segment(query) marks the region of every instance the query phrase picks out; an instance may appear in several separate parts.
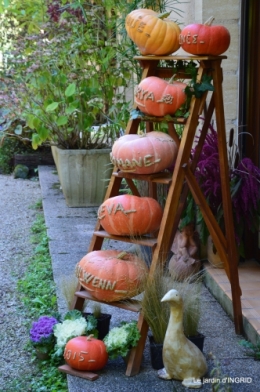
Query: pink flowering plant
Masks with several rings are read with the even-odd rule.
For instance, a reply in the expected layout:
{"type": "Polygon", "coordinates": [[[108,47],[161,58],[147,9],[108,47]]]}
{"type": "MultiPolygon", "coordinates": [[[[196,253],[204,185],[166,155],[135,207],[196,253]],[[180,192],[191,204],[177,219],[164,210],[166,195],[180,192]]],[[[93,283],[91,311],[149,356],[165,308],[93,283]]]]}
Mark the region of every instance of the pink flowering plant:
{"type": "Polygon", "coordinates": [[[37,321],[32,323],[32,327],[30,330],[30,340],[33,346],[38,350],[43,353],[49,353],[53,348],[55,344],[54,327],[59,321],[55,318],[51,316],[40,316],[37,321]]]}

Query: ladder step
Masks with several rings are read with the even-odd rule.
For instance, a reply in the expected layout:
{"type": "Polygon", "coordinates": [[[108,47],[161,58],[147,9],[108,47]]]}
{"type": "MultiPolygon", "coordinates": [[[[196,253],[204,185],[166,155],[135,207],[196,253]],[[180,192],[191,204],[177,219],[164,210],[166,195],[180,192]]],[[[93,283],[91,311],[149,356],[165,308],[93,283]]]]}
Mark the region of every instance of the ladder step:
{"type": "Polygon", "coordinates": [[[163,122],[164,123],[172,123],[176,124],[185,125],[187,122],[187,118],[185,117],[173,117],[169,115],[168,115],[164,117],[154,117],[145,115],[144,113],[140,112],[140,115],[136,115],[135,119],[138,119],[142,121],[148,122],[159,123],[163,122]]]}
{"type": "Polygon", "coordinates": [[[93,234],[98,237],[124,242],[137,244],[150,247],[154,247],[157,243],[157,238],[153,238],[144,236],[136,237],[124,236],[120,236],[112,235],[103,230],[98,230],[100,231],[94,231],[94,233],[93,234]]]}
{"type": "Polygon", "coordinates": [[[82,290],[80,291],[76,291],[74,296],[88,300],[92,300],[97,302],[104,303],[108,305],[112,306],[131,311],[136,312],[140,312],[141,308],[141,304],[139,300],[130,298],[123,301],[107,302],[98,300],[98,299],[93,298],[91,294],[86,290],[82,290]]]}
{"type": "Polygon", "coordinates": [[[141,180],[145,181],[158,183],[165,184],[170,184],[172,180],[172,173],[166,172],[157,173],[144,175],[145,174],[138,174],[120,171],[116,172],[113,172],[112,175],[116,177],[131,179],[141,180]]]}

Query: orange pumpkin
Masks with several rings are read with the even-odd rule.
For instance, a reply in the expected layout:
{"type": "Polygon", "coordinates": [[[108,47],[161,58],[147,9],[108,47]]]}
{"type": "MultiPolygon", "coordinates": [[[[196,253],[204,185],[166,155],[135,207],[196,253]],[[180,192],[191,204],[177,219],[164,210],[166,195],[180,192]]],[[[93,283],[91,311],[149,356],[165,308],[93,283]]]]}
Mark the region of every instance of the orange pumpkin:
{"type": "Polygon", "coordinates": [[[128,35],[138,47],[142,55],[165,55],[170,54],[178,50],[180,46],[179,41],[179,35],[181,31],[178,25],[170,19],[164,19],[171,14],[169,13],[159,14],[153,10],[147,9],[137,9],[127,15],[125,23],[125,27],[128,35]]]}
{"type": "Polygon", "coordinates": [[[98,210],[98,218],[103,228],[111,235],[125,236],[136,236],[154,232],[159,229],[163,213],[160,205],[155,199],[148,197],[140,197],[132,195],[121,195],[109,198],[102,203],[98,210]]]}
{"type": "Polygon", "coordinates": [[[108,356],[104,342],[95,338],[91,336],[80,336],[72,339],[68,341],[65,347],[64,354],[64,358],[67,363],[71,368],[84,371],[96,371],[102,369],[106,364],[108,360],[108,356]]]}
{"type": "Polygon", "coordinates": [[[175,161],[177,153],[177,146],[174,140],[168,135],[162,132],[153,131],[145,134],[144,135],[132,134],[125,135],[121,137],[114,143],[110,156],[111,162],[124,172],[133,172],[139,174],[150,174],[159,172],[173,165],[175,161]]]}
{"type": "Polygon", "coordinates": [[[158,117],[162,117],[166,115],[173,115],[185,102],[187,97],[184,90],[187,86],[186,84],[181,82],[175,81],[167,81],[154,76],[152,76],[143,79],[135,89],[134,96],[135,94],[135,102],[138,108],[144,113],[149,115],[158,117]]]}
{"type": "Polygon", "coordinates": [[[215,56],[220,55],[225,52],[228,48],[230,44],[230,34],[228,30],[223,26],[219,25],[212,25],[214,18],[212,17],[203,24],[192,24],[185,27],[182,31],[180,35],[180,43],[183,49],[187,52],[191,54],[198,55],[213,55],[215,56]]]}
{"type": "Polygon", "coordinates": [[[138,258],[136,255],[116,250],[102,250],[98,251],[93,251],[84,256],[78,264],[76,268],[76,274],[82,286],[95,298],[102,301],[107,302],[119,301],[128,298],[130,298],[140,293],[143,289],[143,284],[146,278],[148,269],[144,261],[138,258]]]}

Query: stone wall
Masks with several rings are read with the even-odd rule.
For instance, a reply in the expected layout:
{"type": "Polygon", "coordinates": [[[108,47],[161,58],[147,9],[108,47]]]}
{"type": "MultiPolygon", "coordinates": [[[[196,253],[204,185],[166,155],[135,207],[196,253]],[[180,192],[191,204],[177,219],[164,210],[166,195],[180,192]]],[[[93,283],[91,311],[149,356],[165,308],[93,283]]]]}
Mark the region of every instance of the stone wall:
{"type": "Polygon", "coordinates": [[[192,0],[192,1],[177,6],[183,10],[183,18],[178,18],[182,26],[194,23],[204,23],[210,16],[214,16],[216,20],[212,23],[223,25],[230,31],[231,37],[231,43],[229,48],[225,54],[228,58],[222,62],[224,75],[223,87],[226,128],[227,134],[232,127],[237,131],[238,117],[238,97],[239,93],[238,89],[239,77],[239,61],[240,39],[240,5],[241,1],[235,0],[225,1],[227,0],[192,0]]]}

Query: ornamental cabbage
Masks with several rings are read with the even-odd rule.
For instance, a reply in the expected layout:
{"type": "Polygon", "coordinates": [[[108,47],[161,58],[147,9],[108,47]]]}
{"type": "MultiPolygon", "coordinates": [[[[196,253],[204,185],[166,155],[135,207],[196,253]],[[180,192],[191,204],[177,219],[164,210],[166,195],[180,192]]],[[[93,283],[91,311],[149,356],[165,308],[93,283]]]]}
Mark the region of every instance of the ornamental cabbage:
{"type": "Polygon", "coordinates": [[[114,359],[120,355],[124,357],[128,354],[128,352],[131,348],[136,346],[141,336],[140,332],[135,321],[128,323],[123,322],[120,327],[116,327],[110,330],[108,334],[104,339],[104,344],[105,342],[107,352],[110,358],[114,359]]]}

